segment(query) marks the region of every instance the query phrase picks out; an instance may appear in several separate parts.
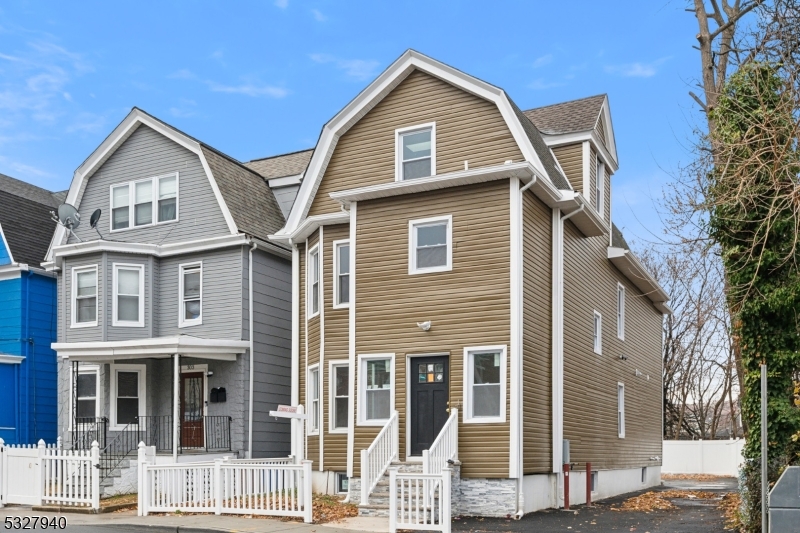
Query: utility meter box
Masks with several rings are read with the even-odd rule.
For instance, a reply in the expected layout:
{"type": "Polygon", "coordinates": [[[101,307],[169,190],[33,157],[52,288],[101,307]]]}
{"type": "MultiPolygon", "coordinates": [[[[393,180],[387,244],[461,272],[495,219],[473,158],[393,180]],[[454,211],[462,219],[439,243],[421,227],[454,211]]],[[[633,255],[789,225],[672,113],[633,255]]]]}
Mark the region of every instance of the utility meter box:
{"type": "Polygon", "coordinates": [[[769,494],[769,533],[800,533],[800,466],[791,466],[785,470],[769,494]]]}

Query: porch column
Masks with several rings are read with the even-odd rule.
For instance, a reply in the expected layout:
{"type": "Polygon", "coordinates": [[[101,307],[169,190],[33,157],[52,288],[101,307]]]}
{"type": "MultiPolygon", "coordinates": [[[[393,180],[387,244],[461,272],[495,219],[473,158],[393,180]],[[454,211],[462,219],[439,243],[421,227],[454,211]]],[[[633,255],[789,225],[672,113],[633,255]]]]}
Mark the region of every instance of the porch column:
{"type": "Polygon", "coordinates": [[[173,378],[173,447],[173,461],[177,463],[179,430],[179,413],[180,391],[180,354],[174,354],[173,378]]]}

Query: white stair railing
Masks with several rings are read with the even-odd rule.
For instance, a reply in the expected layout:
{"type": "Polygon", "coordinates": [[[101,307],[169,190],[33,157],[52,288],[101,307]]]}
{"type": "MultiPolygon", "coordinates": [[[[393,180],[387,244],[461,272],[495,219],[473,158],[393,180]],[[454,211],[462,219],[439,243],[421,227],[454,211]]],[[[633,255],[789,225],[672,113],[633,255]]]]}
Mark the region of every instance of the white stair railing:
{"type": "Polygon", "coordinates": [[[361,450],[361,505],[367,505],[369,496],[392,462],[398,459],[399,455],[399,416],[397,411],[393,411],[391,416],[367,450],[361,450]]]}
{"type": "Polygon", "coordinates": [[[439,434],[428,450],[423,450],[423,473],[428,474],[440,474],[448,465],[449,459],[454,461],[458,459],[458,409],[453,408],[449,417],[439,434]]]}

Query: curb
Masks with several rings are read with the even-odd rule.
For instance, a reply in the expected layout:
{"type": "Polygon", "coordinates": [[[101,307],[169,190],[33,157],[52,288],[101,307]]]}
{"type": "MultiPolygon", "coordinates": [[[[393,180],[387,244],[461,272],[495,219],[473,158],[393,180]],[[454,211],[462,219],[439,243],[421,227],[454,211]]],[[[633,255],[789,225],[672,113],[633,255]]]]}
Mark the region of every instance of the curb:
{"type": "Polygon", "coordinates": [[[132,507],[134,505],[130,504],[118,504],[106,506],[99,509],[95,509],[88,507],[64,506],[51,506],[47,505],[43,506],[33,506],[30,508],[34,511],[40,511],[58,513],[92,514],[97,514],[108,513],[132,507]]]}

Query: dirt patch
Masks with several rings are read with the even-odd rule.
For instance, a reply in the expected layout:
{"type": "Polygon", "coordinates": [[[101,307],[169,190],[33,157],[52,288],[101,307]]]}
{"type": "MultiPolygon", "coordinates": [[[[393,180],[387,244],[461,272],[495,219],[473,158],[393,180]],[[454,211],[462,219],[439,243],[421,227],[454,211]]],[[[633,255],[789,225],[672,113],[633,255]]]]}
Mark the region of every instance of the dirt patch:
{"type": "Polygon", "coordinates": [[[659,510],[668,510],[675,509],[678,507],[670,501],[672,499],[688,499],[709,500],[718,499],[718,494],[713,492],[701,491],[670,490],[656,492],[652,491],[626,499],[619,507],[614,506],[610,507],[612,511],[632,511],[649,512],[659,510]]]}

